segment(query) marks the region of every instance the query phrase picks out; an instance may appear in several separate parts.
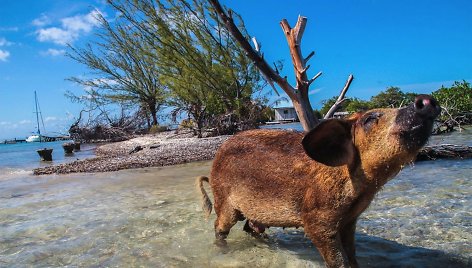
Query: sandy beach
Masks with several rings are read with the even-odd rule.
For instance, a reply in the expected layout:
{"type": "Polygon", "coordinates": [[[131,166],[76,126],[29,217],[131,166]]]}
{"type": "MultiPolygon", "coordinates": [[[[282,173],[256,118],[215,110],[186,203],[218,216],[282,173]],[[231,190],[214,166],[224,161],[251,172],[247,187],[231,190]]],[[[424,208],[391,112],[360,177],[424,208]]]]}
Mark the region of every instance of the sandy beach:
{"type": "MultiPolygon", "coordinates": [[[[192,132],[188,131],[170,131],[136,137],[132,139],[120,142],[108,143],[100,146],[95,150],[96,157],[71,162],[67,163],[37,168],[33,170],[34,175],[57,174],[63,174],[83,172],[107,172],[135,168],[168,166],[198,161],[210,160],[214,158],[216,152],[221,144],[228,139],[231,135],[218,136],[214,137],[197,138],[192,132]]],[[[431,137],[430,144],[421,149],[417,157],[417,161],[433,160],[442,158],[453,159],[466,159],[472,157],[472,146],[464,145],[460,142],[456,145],[443,143],[444,136],[438,136],[431,137]]],[[[470,133],[466,130],[463,134],[470,133]]]]}
{"type": "Polygon", "coordinates": [[[87,159],[74,161],[69,163],[38,168],[33,170],[34,175],[55,174],[61,174],[83,172],[103,172],[114,171],[133,168],[152,167],[165,166],[212,159],[220,145],[231,136],[221,136],[205,138],[196,138],[190,132],[178,133],[174,131],[169,131],[156,134],[150,134],[134,138],[126,141],[106,144],[97,148],[96,153],[96,157],[87,159]]]}

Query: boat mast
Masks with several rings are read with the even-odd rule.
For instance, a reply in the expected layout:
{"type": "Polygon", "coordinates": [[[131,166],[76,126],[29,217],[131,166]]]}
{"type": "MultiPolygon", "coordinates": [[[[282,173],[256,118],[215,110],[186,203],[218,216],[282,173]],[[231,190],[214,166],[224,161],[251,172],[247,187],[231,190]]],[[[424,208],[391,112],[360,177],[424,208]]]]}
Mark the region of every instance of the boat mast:
{"type": "Polygon", "coordinates": [[[35,108],[36,114],[38,135],[40,139],[40,143],[41,141],[41,137],[40,130],[39,119],[38,104],[37,95],[36,91],[34,91],[35,99],[35,108]]]}

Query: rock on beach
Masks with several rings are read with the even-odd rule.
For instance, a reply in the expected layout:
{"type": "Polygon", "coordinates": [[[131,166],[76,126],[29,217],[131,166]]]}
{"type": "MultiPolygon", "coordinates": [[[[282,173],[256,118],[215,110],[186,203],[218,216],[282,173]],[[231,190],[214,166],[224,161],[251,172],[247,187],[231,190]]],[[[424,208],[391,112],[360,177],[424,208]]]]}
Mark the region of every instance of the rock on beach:
{"type": "Polygon", "coordinates": [[[149,167],[165,166],[198,161],[209,160],[213,159],[218,148],[229,136],[221,136],[205,138],[199,138],[193,137],[189,134],[176,134],[173,132],[158,133],[160,134],[142,136],[125,141],[107,144],[101,146],[96,149],[96,157],[82,160],[73,161],[73,162],[34,169],[33,172],[36,175],[53,174],[61,174],[83,172],[100,172],[115,171],[125,169],[149,167]]]}

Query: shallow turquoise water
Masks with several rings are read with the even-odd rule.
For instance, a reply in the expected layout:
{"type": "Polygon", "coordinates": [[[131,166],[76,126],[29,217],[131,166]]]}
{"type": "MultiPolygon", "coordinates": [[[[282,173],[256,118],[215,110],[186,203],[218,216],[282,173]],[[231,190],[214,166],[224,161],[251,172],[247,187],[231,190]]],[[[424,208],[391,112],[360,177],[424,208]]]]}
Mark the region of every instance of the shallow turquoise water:
{"type": "MultiPolygon", "coordinates": [[[[211,162],[200,162],[169,167],[128,170],[107,173],[33,176],[28,173],[11,173],[0,178],[0,267],[195,267],[323,267],[321,257],[308,239],[304,237],[303,229],[293,229],[269,228],[267,239],[256,239],[245,234],[240,223],[233,228],[228,239],[228,248],[220,249],[214,245],[213,222],[215,214],[206,221],[200,207],[200,197],[194,186],[194,177],[209,174],[211,162]]],[[[357,231],[357,255],[361,267],[472,267],[472,160],[439,160],[418,163],[407,167],[380,192],[372,204],[359,220],[357,231]]],[[[446,139],[470,144],[470,134],[454,134],[446,139]]]]}
{"type": "MultiPolygon", "coordinates": [[[[157,267],[322,267],[321,258],[309,240],[305,238],[302,229],[269,228],[268,239],[256,239],[243,233],[241,222],[233,228],[228,239],[228,248],[224,251],[214,245],[213,225],[214,213],[207,222],[200,207],[199,196],[194,187],[195,176],[208,174],[211,162],[201,162],[170,167],[141,169],[97,174],[79,174],[39,177],[20,175],[0,182],[0,266],[9,267],[39,266],[44,267],[70,266],[157,267]]],[[[463,267],[471,264],[472,218],[472,187],[470,179],[472,160],[426,162],[407,168],[382,191],[371,206],[362,216],[358,224],[357,239],[358,258],[362,267],[463,267]]]]}

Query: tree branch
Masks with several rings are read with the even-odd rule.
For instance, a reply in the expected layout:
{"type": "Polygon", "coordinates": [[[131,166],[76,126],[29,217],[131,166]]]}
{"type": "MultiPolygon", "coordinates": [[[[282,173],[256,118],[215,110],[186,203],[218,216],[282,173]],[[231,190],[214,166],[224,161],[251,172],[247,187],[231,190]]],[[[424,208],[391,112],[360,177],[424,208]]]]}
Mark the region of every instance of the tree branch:
{"type": "Polygon", "coordinates": [[[312,78],[308,81],[308,86],[310,86],[312,82],[314,82],[318,77],[322,75],[322,72],[321,71],[319,72],[312,78]]]}
{"type": "Polygon", "coordinates": [[[257,40],[256,37],[252,37],[252,40],[254,45],[255,51],[259,53],[260,55],[261,51],[260,50],[262,46],[257,40]]]}
{"type": "MultiPolygon", "coordinates": [[[[261,71],[260,71],[262,75],[267,82],[272,88],[278,97],[280,95],[275,86],[272,80],[268,77],[261,71]]],[[[262,58],[262,55],[260,50],[262,46],[257,40],[256,37],[252,37],[252,41],[254,45],[255,50],[262,58]]],[[[275,71],[277,75],[279,73],[276,67],[275,71]]]]}
{"type": "Polygon", "coordinates": [[[296,45],[300,45],[301,41],[305,28],[307,20],[307,18],[302,16],[299,16],[295,27],[294,30],[295,36],[294,36],[297,43],[296,44],[296,45]]]}
{"type": "Polygon", "coordinates": [[[287,20],[283,19],[280,23],[283,30],[288,43],[294,68],[296,79],[296,87],[300,92],[302,96],[306,95],[308,91],[308,80],[306,72],[309,67],[306,67],[306,62],[302,56],[301,47],[301,41],[305,28],[307,21],[307,17],[299,16],[296,24],[294,28],[291,28],[287,20]]]}
{"type": "Polygon", "coordinates": [[[305,60],[302,56],[301,47],[301,42],[307,21],[307,17],[299,16],[295,27],[292,29],[285,18],[280,23],[289,46],[296,79],[296,83],[295,87],[291,86],[286,79],[281,77],[276,71],[270,67],[260,54],[256,51],[259,47],[257,43],[255,44],[256,50],[251,46],[245,36],[243,36],[234,23],[231,17],[227,15],[225,11],[218,0],[209,0],[209,1],[225,25],[228,31],[237,41],[247,53],[247,55],[261,71],[265,75],[271,80],[275,82],[282,88],[292,101],[294,107],[296,111],[304,130],[308,131],[314,127],[319,123],[313,112],[308,94],[308,87],[320,74],[310,81],[307,77],[307,71],[310,66],[306,66],[306,62],[313,54],[311,52],[305,60]]]}
{"type": "Polygon", "coordinates": [[[313,50],[311,53],[310,51],[310,53],[304,60],[305,65],[308,61],[315,53],[313,50]]]}
{"type": "Polygon", "coordinates": [[[346,99],[345,100],[345,95],[351,83],[354,78],[352,74],[348,76],[348,78],[345,85],[340,94],[338,98],[331,108],[329,110],[324,117],[324,119],[326,119],[331,118],[339,107],[346,99]]]}
{"type": "Polygon", "coordinates": [[[276,82],[284,91],[290,98],[296,99],[295,89],[283,78],[272,69],[269,64],[265,61],[261,55],[255,51],[248,41],[239,30],[230,16],[226,14],[219,2],[216,0],[208,0],[215,9],[219,16],[223,21],[226,27],[236,40],[246,52],[248,56],[260,70],[268,79],[276,82]]]}

